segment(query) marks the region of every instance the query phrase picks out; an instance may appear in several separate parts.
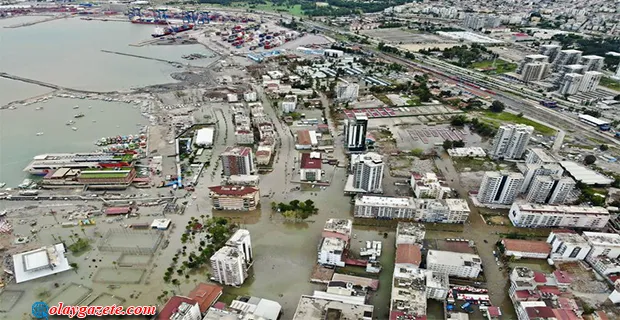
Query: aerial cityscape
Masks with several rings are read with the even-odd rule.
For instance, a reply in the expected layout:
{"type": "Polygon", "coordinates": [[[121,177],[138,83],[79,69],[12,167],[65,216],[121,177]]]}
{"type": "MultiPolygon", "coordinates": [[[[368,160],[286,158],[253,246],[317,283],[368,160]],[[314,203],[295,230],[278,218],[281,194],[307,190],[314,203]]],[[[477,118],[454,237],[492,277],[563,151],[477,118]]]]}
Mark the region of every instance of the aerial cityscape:
{"type": "Polygon", "coordinates": [[[496,1],[479,3],[460,1],[250,0],[37,2],[10,0],[0,2],[0,264],[0,319],[46,319],[55,317],[187,320],[470,320],[620,320],[620,3],[616,1],[496,1]]]}

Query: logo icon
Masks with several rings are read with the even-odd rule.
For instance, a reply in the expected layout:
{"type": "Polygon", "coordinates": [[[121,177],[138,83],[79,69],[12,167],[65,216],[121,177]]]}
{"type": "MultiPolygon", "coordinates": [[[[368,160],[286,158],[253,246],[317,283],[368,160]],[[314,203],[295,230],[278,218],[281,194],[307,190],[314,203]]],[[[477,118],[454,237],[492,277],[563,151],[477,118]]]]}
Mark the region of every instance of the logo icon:
{"type": "Polygon", "coordinates": [[[49,313],[49,307],[45,302],[39,301],[32,304],[32,316],[37,319],[48,319],[49,313]]]}

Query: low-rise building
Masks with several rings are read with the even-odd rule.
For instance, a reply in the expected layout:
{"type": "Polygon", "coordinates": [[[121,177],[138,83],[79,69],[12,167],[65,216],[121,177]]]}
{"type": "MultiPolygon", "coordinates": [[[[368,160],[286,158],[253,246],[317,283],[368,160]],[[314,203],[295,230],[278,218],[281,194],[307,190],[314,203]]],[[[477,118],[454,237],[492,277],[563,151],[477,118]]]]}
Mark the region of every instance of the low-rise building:
{"type": "Polygon", "coordinates": [[[534,204],[519,202],[514,202],[509,212],[509,217],[514,226],[521,227],[557,227],[580,228],[598,230],[603,229],[610,219],[610,215],[607,209],[600,207],[553,205],[534,204]]]}
{"type": "Polygon", "coordinates": [[[187,297],[179,296],[174,296],[170,298],[157,315],[156,319],[161,320],[167,320],[171,319],[180,320],[201,320],[202,316],[199,305],[196,301],[187,297]]]}
{"type": "Polygon", "coordinates": [[[413,244],[417,245],[421,247],[425,236],[425,225],[421,224],[406,222],[399,222],[397,226],[395,244],[397,246],[401,244],[413,244]]]}
{"type": "Polygon", "coordinates": [[[513,239],[502,239],[501,241],[504,251],[504,255],[508,256],[512,256],[516,258],[524,258],[545,259],[549,256],[551,249],[550,245],[546,242],[542,241],[527,240],[513,239]]]}
{"type": "Polygon", "coordinates": [[[592,248],[589,253],[586,259],[587,260],[593,257],[604,256],[610,258],[620,258],[620,234],[611,233],[589,232],[583,232],[583,236],[591,247],[592,248]]]}
{"type": "Polygon", "coordinates": [[[318,136],[316,131],[312,130],[299,130],[296,135],[297,136],[295,148],[298,150],[309,150],[314,147],[318,146],[318,136]]]}
{"type": "Polygon", "coordinates": [[[313,320],[336,319],[347,319],[372,320],[373,316],[374,306],[365,304],[361,305],[343,301],[342,299],[336,300],[320,297],[302,295],[300,299],[294,315],[293,316],[293,320],[313,320]]]}
{"type": "MultiPolygon", "coordinates": [[[[427,270],[420,269],[416,267],[403,267],[394,269],[390,308],[391,312],[396,314],[413,317],[426,316],[427,301],[426,286],[426,274],[427,270]]],[[[396,319],[391,317],[389,318],[396,319]]]]}
{"type": "Polygon", "coordinates": [[[318,152],[312,152],[310,153],[302,153],[300,159],[300,179],[303,181],[322,181],[322,167],[321,154],[318,152]]]}
{"type": "Polygon", "coordinates": [[[343,240],[339,238],[328,237],[326,238],[322,238],[319,246],[318,259],[318,264],[325,265],[343,267],[345,266],[345,262],[344,251],[348,244],[343,240]]]}
{"type": "Polygon", "coordinates": [[[546,242],[551,245],[551,249],[550,258],[555,261],[571,261],[584,260],[590,251],[591,247],[585,238],[571,230],[554,230],[549,235],[546,242]]]}
{"type": "Polygon", "coordinates": [[[225,185],[244,186],[248,186],[257,187],[261,178],[257,175],[232,175],[227,177],[226,177],[224,181],[225,185]]]}
{"type": "Polygon", "coordinates": [[[428,270],[445,273],[451,276],[463,278],[477,278],[481,270],[482,270],[480,257],[476,254],[460,253],[446,251],[432,250],[428,250],[426,262],[428,270]]]}
{"type": "Polygon", "coordinates": [[[429,199],[442,199],[447,198],[451,190],[445,182],[439,180],[435,173],[430,172],[423,175],[412,173],[410,182],[415,196],[418,199],[422,198],[429,199]]]}
{"type": "Polygon", "coordinates": [[[426,276],[426,291],[428,299],[434,299],[440,301],[444,301],[448,295],[450,290],[449,282],[449,278],[447,274],[442,272],[435,272],[427,269],[426,276]]]}
{"type": "Polygon", "coordinates": [[[257,147],[256,156],[256,161],[257,165],[265,166],[270,164],[269,163],[271,162],[271,158],[273,153],[273,145],[261,145],[257,147]]]}
{"type": "Polygon", "coordinates": [[[589,259],[589,263],[599,274],[606,277],[611,274],[620,274],[620,258],[610,258],[603,256],[599,256],[597,257],[593,257],[589,259]]]}
{"type": "Polygon", "coordinates": [[[486,153],[483,148],[479,147],[465,147],[461,148],[454,148],[446,150],[451,157],[469,157],[482,158],[486,157],[486,153]]]}
{"type": "Polygon", "coordinates": [[[282,103],[282,111],[285,113],[290,113],[295,111],[296,110],[297,102],[297,96],[295,95],[286,95],[283,100],[282,103]]]}
{"type": "Polygon", "coordinates": [[[252,131],[247,128],[236,128],[235,133],[235,139],[237,144],[242,145],[250,145],[254,144],[254,135],[252,131]]]}
{"type": "Polygon", "coordinates": [[[72,269],[65,255],[66,249],[63,243],[52,245],[29,251],[12,255],[13,261],[13,273],[16,283],[20,283],[32,280],[67,271],[72,269]]]}
{"type": "Polygon", "coordinates": [[[223,288],[220,286],[201,282],[189,293],[188,297],[198,303],[201,313],[206,312],[221,296],[223,292],[223,288]]]}
{"type": "Polygon", "coordinates": [[[396,249],[395,268],[408,268],[419,267],[422,260],[422,255],[420,246],[413,244],[399,244],[396,249]]]}
{"type": "Polygon", "coordinates": [[[248,211],[255,210],[258,206],[260,202],[260,198],[259,189],[257,188],[246,186],[235,186],[231,185],[227,186],[219,186],[209,187],[211,200],[213,208],[219,210],[231,210],[248,211]]]}

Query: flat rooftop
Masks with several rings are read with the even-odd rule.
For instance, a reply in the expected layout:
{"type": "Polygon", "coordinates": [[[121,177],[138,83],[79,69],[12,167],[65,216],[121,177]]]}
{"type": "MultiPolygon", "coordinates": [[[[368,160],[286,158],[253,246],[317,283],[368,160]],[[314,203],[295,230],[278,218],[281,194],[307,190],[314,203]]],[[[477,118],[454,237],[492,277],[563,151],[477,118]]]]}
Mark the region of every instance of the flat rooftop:
{"type": "Polygon", "coordinates": [[[605,215],[609,215],[609,211],[602,207],[575,206],[559,205],[536,204],[530,203],[519,203],[515,202],[512,206],[518,206],[521,211],[531,213],[553,213],[566,214],[605,215]]]}
{"type": "Polygon", "coordinates": [[[614,180],[607,177],[599,173],[572,161],[561,161],[560,164],[574,179],[588,185],[601,184],[611,184],[614,180]]]}
{"type": "Polygon", "coordinates": [[[326,221],[323,231],[329,231],[347,235],[350,235],[352,231],[352,221],[348,219],[337,219],[331,218],[326,221]]]}
{"type": "Polygon", "coordinates": [[[302,295],[299,301],[293,320],[328,320],[351,319],[372,319],[374,307],[370,305],[357,305],[345,303],[338,301],[314,297],[306,295],[302,295]]]}
{"type": "Polygon", "coordinates": [[[406,222],[399,222],[397,227],[396,240],[396,245],[401,244],[421,244],[425,237],[425,225],[421,224],[406,222]]]}
{"type": "Polygon", "coordinates": [[[343,252],[346,244],[344,240],[337,238],[323,238],[323,240],[321,244],[321,251],[336,252],[338,251],[343,252]]]}
{"type": "Polygon", "coordinates": [[[587,240],[583,237],[580,235],[576,233],[561,232],[555,233],[554,231],[554,237],[559,240],[566,243],[577,244],[587,244],[587,240]]]}
{"type": "Polygon", "coordinates": [[[13,255],[14,272],[16,283],[20,283],[70,270],[69,262],[65,255],[65,246],[60,242],[59,244],[53,245],[30,251],[13,255]]]}
{"type": "Polygon", "coordinates": [[[413,208],[414,206],[412,198],[404,197],[392,197],[372,196],[368,196],[364,195],[355,199],[355,205],[377,206],[394,207],[404,208],[411,207],[413,208]]]}
{"type": "Polygon", "coordinates": [[[429,250],[427,256],[427,264],[453,265],[460,266],[467,266],[480,265],[481,261],[480,257],[476,254],[463,253],[459,253],[446,251],[433,250],[429,250]]]}
{"type": "Polygon", "coordinates": [[[225,245],[233,246],[244,241],[245,239],[250,237],[250,232],[246,229],[238,229],[228,240],[225,245]]]}
{"type": "Polygon", "coordinates": [[[588,241],[594,245],[605,246],[620,247],[620,234],[609,233],[589,232],[583,232],[583,235],[588,241]]]}

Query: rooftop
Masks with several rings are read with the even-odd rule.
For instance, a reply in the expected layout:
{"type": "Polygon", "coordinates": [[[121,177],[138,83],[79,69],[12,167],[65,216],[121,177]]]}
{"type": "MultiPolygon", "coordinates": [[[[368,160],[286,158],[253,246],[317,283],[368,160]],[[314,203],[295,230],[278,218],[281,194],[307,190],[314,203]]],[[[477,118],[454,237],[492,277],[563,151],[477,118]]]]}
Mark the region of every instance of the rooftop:
{"type": "Polygon", "coordinates": [[[583,232],[583,235],[586,240],[593,245],[603,246],[616,247],[620,247],[620,234],[609,233],[589,232],[583,232]]]}
{"type": "Polygon", "coordinates": [[[257,188],[246,186],[237,186],[230,185],[226,186],[217,186],[209,187],[210,191],[214,193],[219,195],[234,196],[243,196],[258,192],[257,188]]]}
{"type": "Polygon", "coordinates": [[[462,266],[472,266],[481,264],[481,260],[479,256],[475,254],[463,253],[459,253],[444,251],[433,250],[429,250],[427,254],[427,264],[453,265],[462,266]]]}
{"type": "Polygon", "coordinates": [[[587,240],[579,234],[571,232],[561,232],[553,231],[554,237],[560,241],[567,243],[576,244],[587,244],[587,240]]]}
{"type": "Polygon", "coordinates": [[[232,309],[238,310],[246,314],[250,314],[254,316],[249,319],[277,320],[279,315],[281,311],[281,305],[274,301],[257,297],[249,296],[244,296],[238,298],[231,303],[229,307],[232,309]]]}
{"type": "Polygon", "coordinates": [[[583,183],[591,185],[594,184],[611,184],[614,180],[607,177],[599,173],[572,161],[561,161],[560,164],[574,179],[583,183]]]}
{"type": "Polygon", "coordinates": [[[246,156],[252,153],[252,152],[251,148],[247,147],[235,146],[229,146],[231,147],[227,147],[225,151],[221,153],[221,156],[246,156]]]}
{"type": "Polygon", "coordinates": [[[451,211],[459,211],[470,212],[470,209],[466,200],[464,199],[444,199],[445,202],[448,207],[451,211]]]}
{"type": "Polygon", "coordinates": [[[243,255],[237,247],[225,246],[216,251],[211,257],[210,260],[226,260],[231,258],[235,259],[241,255],[243,255]]]}
{"type": "Polygon", "coordinates": [[[338,252],[342,253],[344,250],[346,244],[344,240],[337,238],[323,238],[321,245],[320,250],[323,251],[338,253],[338,252]]]}
{"type": "Polygon", "coordinates": [[[360,154],[352,154],[351,157],[351,164],[353,165],[357,163],[362,162],[366,163],[368,165],[379,165],[383,163],[383,156],[377,153],[373,152],[366,152],[368,153],[360,154]]]}
{"type": "Polygon", "coordinates": [[[413,264],[419,266],[422,260],[422,256],[421,251],[419,246],[414,244],[398,244],[396,249],[396,253],[395,264],[413,264]]]}
{"type": "Polygon", "coordinates": [[[535,154],[538,157],[540,162],[545,163],[553,163],[558,161],[552,156],[544,149],[540,148],[532,148],[528,151],[535,154]]]}
{"type": "Polygon", "coordinates": [[[399,222],[397,227],[396,242],[398,244],[404,243],[415,244],[421,244],[425,236],[425,225],[421,224],[406,222],[399,222]]]}
{"type": "Polygon", "coordinates": [[[201,312],[205,312],[209,307],[213,305],[222,294],[223,288],[217,285],[204,283],[200,282],[189,294],[189,298],[195,300],[199,305],[201,312]]]}
{"type": "Polygon", "coordinates": [[[545,254],[549,254],[551,250],[551,246],[544,241],[525,240],[513,239],[502,239],[502,243],[506,250],[520,252],[538,253],[545,254]]]}
{"type": "Polygon", "coordinates": [[[331,300],[304,295],[302,295],[299,301],[293,320],[327,320],[350,319],[372,319],[374,306],[368,305],[357,305],[345,303],[338,301],[331,300]]]}
{"type": "Polygon", "coordinates": [[[59,244],[48,246],[33,250],[13,255],[13,264],[16,283],[20,283],[51,275],[66,271],[72,269],[65,255],[66,250],[63,244],[59,242],[59,244]]]}
{"type": "Polygon", "coordinates": [[[187,297],[177,296],[172,296],[168,301],[161,310],[157,316],[157,319],[166,320],[171,319],[173,315],[179,311],[179,307],[184,303],[191,305],[197,304],[197,302],[187,297]]]}
{"type": "Polygon", "coordinates": [[[323,230],[347,235],[350,235],[352,231],[352,221],[347,219],[339,219],[331,218],[326,221],[325,225],[323,230]]]}
{"type": "Polygon", "coordinates": [[[609,211],[603,207],[583,206],[552,205],[544,204],[538,204],[519,202],[515,202],[512,206],[518,206],[521,211],[536,213],[543,213],[578,214],[607,215],[609,215],[609,211]]]}
{"type": "Polygon", "coordinates": [[[226,245],[232,246],[236,246],[238,243],[242,243],[245,239],[250,237],[250,232],[246,229],[239,229],[227,240],[226,245]]]}
{"type": "Polygon", "coordinates": [[[322,165],[320,154],[321,153],[317,153],[319,157],[313,157],[314,152],[312,153],[302,153],[301,158],[300,168],[303,169],[321,169],[322,165]]]}
{"type": "Polygon", "coordinates": [[[355,205],[385,206],[389,207],[412,208],[414,207],[413,198],[405,197],[391,197],[373,196],[369,196],[366,195],[355,198],[355,205]]]}

